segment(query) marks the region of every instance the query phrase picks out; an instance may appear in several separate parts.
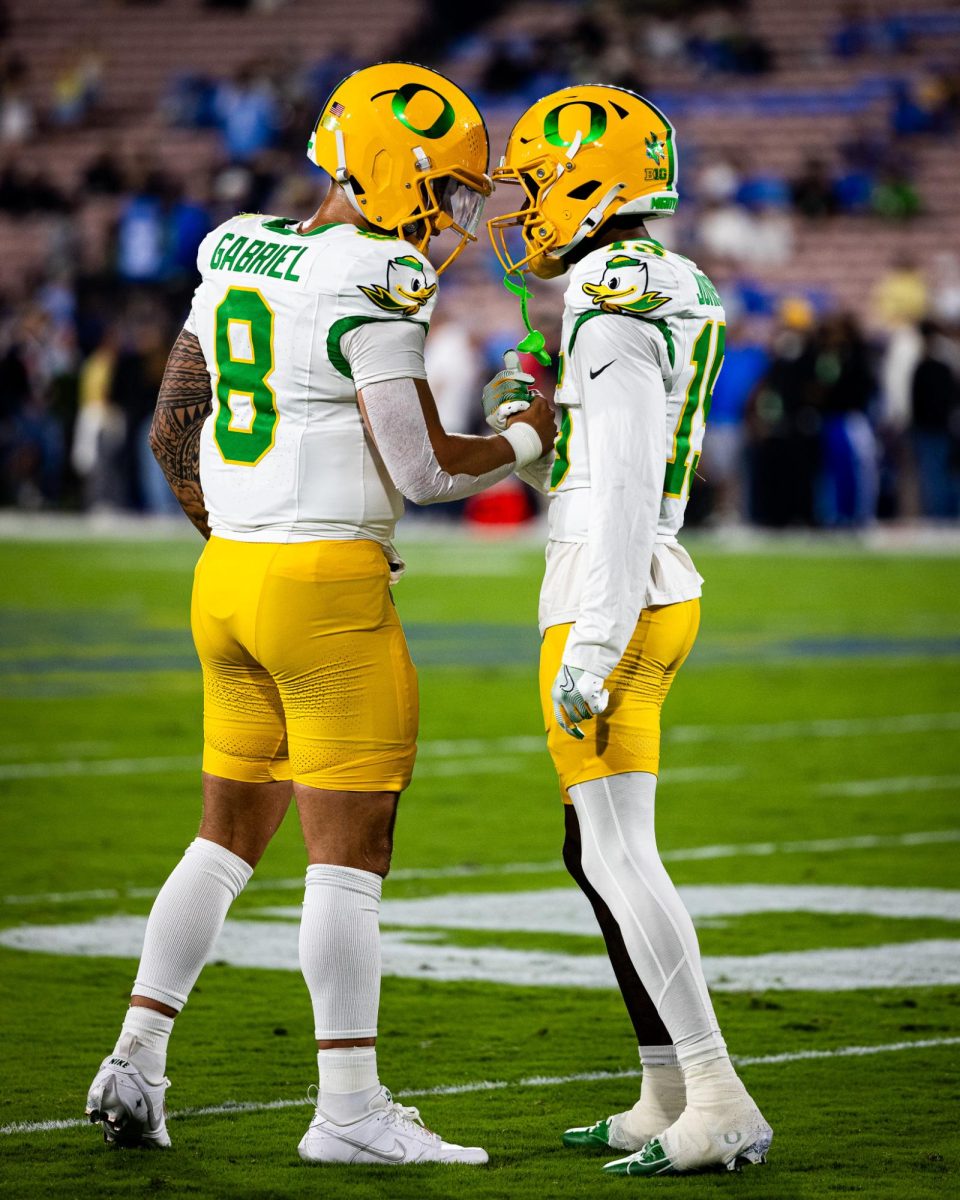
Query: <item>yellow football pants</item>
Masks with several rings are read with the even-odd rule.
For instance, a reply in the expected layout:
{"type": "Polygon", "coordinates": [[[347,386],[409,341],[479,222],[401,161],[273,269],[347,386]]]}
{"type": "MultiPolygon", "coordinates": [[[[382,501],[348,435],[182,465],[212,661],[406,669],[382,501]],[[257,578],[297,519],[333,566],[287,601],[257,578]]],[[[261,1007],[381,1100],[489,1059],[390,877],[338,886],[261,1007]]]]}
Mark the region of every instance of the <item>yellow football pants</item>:
{"type": "Polygon", "coordinates": [[[389,569],[380,545],[370,541],[314,541],[294,544],[248,543],[211,537],[196,567],[192,603],[192,630],[204,677],[204,771],[224,778],[255,783],[292,779],[320,789],[352,791],[402,791],[410,781],[415,756],[419,712],[416,674],[389,591],[389,569]]]}
{"type": "Polygon", "coordinates": [[[571,623],[548,627],[542,642],[539,675],[541,700],[549,750],[558,774],[564,803],[570,803],[569,788],[583,782],[622,773],[639,771],[658,774],[660,749],[660,715],[663,703],[677,672],[693,646],[699,626],[699,600],[693,600],[643,610],[632,637],[619,663],[606,682],[610,695],[608,709],[600,716],[579,725],[585,738],[578,740],[561,730],[554,714],[550,692],[560,667],[571,623]]]}

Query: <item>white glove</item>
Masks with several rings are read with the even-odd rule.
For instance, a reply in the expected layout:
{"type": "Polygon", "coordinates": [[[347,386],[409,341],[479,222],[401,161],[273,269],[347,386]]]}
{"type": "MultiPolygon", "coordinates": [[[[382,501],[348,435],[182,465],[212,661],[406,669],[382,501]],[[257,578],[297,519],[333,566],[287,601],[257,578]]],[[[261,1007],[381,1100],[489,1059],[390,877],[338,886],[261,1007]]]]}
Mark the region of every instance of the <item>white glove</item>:
{"type": "Polygon", "coordinates": [[[551,692],[555,716],[561,728],[575,738],[582,740],[584,735],[577,725],[582,721],[588,720],[606,710],[609,700],[609,692],[603,686],[603,678],[590,672],[562,664],[554,683],[551,692]]]}
{"type": "Polygon", "coordinates": [[[533,376],[521,371],[519,357],[515,350],[508,350],[504,355],[504,368],[482,390],[482,405],[487,424],[497,433],[503,435],[509,418],[529,408],[532,398],[529,388],[535,381],[533,376]]]}

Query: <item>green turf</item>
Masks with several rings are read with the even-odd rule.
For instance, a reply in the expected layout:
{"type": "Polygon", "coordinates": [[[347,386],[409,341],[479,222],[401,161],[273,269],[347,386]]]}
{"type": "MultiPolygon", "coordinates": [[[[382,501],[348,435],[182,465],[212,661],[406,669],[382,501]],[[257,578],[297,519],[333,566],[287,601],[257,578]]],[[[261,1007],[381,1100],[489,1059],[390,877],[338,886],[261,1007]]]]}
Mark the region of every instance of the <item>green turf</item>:
{"type": "MultiPolygon", "coordinates": [[[[633,1069],[637,1053],[614,991],[431,980],[384,980],[380,1059],[383,1079],[447,1136],[488,1146],[489,1169],[308,1169],[294,1153],[310,1107],[177,1118],[170,1123],[176,1149],[167,1154],[107,1153],[89,1128],[0,1135],[0,1193],[12,1196],[198,1196],[583,1197],[648,1188],[688,1197],[719,1193],[784,1200],[856,1195],[903,1200],[947,1195],[959,1169],[957,1045],[744,1066],[743,1075],[777,1131],[769,1166],[735,1177],[643,1181],[602,1178],[599,1158],[561,1149],[559,1132],[631,1103],[637,1082],[630,1077],[520,1087],[525,1078],[633,1069]],[[417,1097],[421,1090],[486,1080],[510,1085],[487,1091],[417,1097]]],[[[680,885],[788,885],[930,889],[960,887],[956,842],[902,843],[903,835],[957,830],[960,765],[960,560],[870,554],[849,546],[802,554],[722,554],[704,544],[695,556],[706,581],[701,636],[667,703],[658,830],[680,885]],[[704,858],[689,851],[732,844],[743,849],[704,858]],[[841,839],[834,849],[790,846],[808,839],[841,839]],[[876,845],[842,845],[861,837],[889,839],[876,845]]],[[[0,543],[0,898],[0,926],[69,925],[107,916],[142,915],[197,823],[200,693],[186,624],[195,542],[0,543]]],[[[539,743],[534,616],[542,553],[525,545],[452,541],[404,545],[410,571],[395,595],[421,671],[423,747],[414,783],[402,804],[389,899],[513,892],[521,913],[531,892],[566,886],[559,860],[562,824],[551,766],[539,743]]],[[[76,1118],[93,1069],[114,1038],[135,964],[129,959],[72,957],[0,948],[3,1055],[0,1064],[0,1124],[76,1118]]],[[[296,972],[211,965],[205,972],[171,1043],[171,1109],[299,1099],[314,1078],[308,998],[296,972]]],[[[960,986],[717,992],[717,1012],[736,1056],[765,1056],[960,1038],[960,986]]],[[[738,956],[960,940],[952,917],[793,911],[704,918],[699,924],[705,954],[738,956]]],[[[279,921],[262,910],[295,907],[304,858],[295,824],[288,818],[233,917],[279,921]]],[[[582,956],[601,952],[595,935],[445,928],[432,930],[429,946],[582,956]]]]}

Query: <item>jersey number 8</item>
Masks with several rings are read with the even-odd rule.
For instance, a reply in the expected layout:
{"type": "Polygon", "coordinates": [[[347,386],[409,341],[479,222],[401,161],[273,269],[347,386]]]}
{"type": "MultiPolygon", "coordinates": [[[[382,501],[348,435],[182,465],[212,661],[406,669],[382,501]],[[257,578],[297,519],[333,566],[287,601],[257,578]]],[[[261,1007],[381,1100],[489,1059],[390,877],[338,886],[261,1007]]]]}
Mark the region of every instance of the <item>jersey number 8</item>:
{"type": "Polygon", "coordinates": [[[234,287],[229,289],[215,312],[215,344],[217,375],[215,390],[218,405],[213,437],[225,462],[253,467],[272,449],[275,439],[278,413],[275,394],[268,381],[274,370],[274,313],[258,289],[234,287]]]}

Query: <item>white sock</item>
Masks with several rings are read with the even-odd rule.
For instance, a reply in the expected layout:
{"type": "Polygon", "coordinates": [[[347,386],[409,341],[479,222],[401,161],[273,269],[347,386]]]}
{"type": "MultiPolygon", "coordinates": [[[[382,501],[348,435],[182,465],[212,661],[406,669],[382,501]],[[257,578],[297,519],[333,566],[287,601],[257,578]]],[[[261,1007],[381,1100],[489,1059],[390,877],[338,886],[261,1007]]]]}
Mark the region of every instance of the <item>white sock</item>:
{"type": "Polygon", "coordinates": [[[300,965],[312,1000],[317,1041],[376,1037],[381,972],[379,918],[382,878],[371,872],[339,866],[319,864],[308,866],[299,940],[300,965]]]}
{"type": "Polygon", "coordinates": [[[680,1067],[685,1073],[688,1066],[726,1057],[726,1046],[720,1033],[702,969],[698,943],[693,924],[658,855],[654,829],[655,775],[634,771],[575,785],[570,790],[582,831],[582,867],[588,879],[607,904],[618,924],[634,967],[655,1004],[673,1042],[680,1067]]]}
{"type": "Polygon", "coordinates": [[[624,1120],[628,1130],[632,1133],[635,1125],[638,1132],[656,1128],[657,1132],[665,1129],[676,1120],[686,1105],[686,1093],[683,1075],[677,1062],[675,1050],[672,1046],[639,1046],[642,1069],[641,1096],[630,1116],[624,1120]]]}
{"type": "Polygon", "coordinates": [[[251,877],[254,869],[238,856],[217,843],[198,837],[191,844],[161,889],[149,915],[141,960],[132,994],[154,999],[178,1011],[182,1008],[219,934],[229,908],[251,877]]]}
{"type": "Polygon", "coordinates": [[[114,1055],[128,1060],[139,1069],[148,1082],[158,1084],[164,1079],[168,1041],[174,1025],[175,1019],[143,1006],[133,1006],[128,1009],[123,1022],[122,1029],[114,1050],[114,1055]]]}
{"type": "Polygon", "coordinates": [[[684,1080],[688,1102],[693,1107],[704,1113],[727,1111],[732,1104],[744,1101],[753,1104],[745,1088],[728,1057],[687,1065],[684,1069],[684,1080]]]}
{"type": "Polygon", "coordinates": [[[369,1111],[369,1102],[380,1092],[375,1047],[341,1047],[318,1051],[319,1085],[318,1108],[329,1118],[340,1125],[358,1120],[369,1111]]]}

